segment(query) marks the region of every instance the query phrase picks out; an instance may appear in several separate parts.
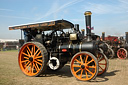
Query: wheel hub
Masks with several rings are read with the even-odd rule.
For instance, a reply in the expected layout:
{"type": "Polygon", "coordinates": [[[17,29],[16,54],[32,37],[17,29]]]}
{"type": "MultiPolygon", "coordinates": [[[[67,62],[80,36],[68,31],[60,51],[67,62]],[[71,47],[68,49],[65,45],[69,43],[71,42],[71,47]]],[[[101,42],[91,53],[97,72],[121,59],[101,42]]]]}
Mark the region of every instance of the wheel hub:
{"type": "Polygon", "coordinates": [[[29,60],[30,61],[32,62],[33,61],[33,57],[30,57],[29,60]]]}
{"type": "Polygon", "coordinates": [[[81,65],[81,68],[84,69],[86,67],[83,65],[81,65]]]}

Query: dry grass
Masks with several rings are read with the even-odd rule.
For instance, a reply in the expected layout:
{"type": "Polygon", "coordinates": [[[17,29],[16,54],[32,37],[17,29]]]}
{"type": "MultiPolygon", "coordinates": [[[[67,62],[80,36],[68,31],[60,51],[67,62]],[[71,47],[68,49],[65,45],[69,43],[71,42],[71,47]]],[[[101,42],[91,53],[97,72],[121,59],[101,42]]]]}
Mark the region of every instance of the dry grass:
{"type": "Polygon", "coordinates": [[[18,57],[18,53],[17,51],[13,51],[9,52],[9,51],[7,52],[0,52],[0,85],[84,85],[82,84],[89,85],[128,85],[128,59],[124,60],[121,60],[117,58],[110,60],[109,61],[109,68],[107,72],[103,75],[97,78],[91,82],[85,82],[76,80],[72,75],[70,71],[70,69],[69,65],[67,65],[59,71],[55,72],[46,72],[46,74],[39,77],[29,77],[24,75],[21,71],[18,65],[18,60],[17,55],[18,57]]]}

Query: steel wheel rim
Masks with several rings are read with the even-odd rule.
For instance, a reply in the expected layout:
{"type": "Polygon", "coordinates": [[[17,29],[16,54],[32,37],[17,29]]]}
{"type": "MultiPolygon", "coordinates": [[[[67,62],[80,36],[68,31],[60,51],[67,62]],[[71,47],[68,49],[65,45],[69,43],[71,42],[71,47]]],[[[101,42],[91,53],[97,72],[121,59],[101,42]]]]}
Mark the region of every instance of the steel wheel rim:
{"type": "Polygon", "coordinates": [[[118,58],[123,59],[125,59],[127,56],[127,50],[123,48],[120,48],[117,52],[117,54],[118,58]]]}
{"type": "Polygon", "coordinates": [[[110,53],[109,56],[111,57],[109,57],[111,60],[114,56],[115,55],[113,49],[112,48],[108,48],[110,53]],[[110,56],[110,54],[111,54],[111,55],[110,56]]]}
{"type": "Polygon", "coordinates": [[[92,58],[93,57],[85,53],[79,53],[81,54],[77,54],[72,60],[71,65],[71,71],[72,73],[77,79],[85,81],[90,80],[94,77],[97,71],[96,72],[97,69],[95,60],[92,58]],[[92,63],[93,63],[93,65],[89,65],[92,63]],[[77,70],[74,68],[79,68],[77,70]],[[86,57],[83,57],[84,54],[86,57]],[[89,59],[89,58],[91,58],[90,62],[89,59]],[[77,63],[79,64],[76,64],[77,63]]]}
{"type": "Polygon", "coordinates": [[[107,69],[107,61],[102,53],[98,53],[97,60],[98,60],[99,68],[98,75],[100,75],[104,73],[107,69]]]}
{"type": "Polygon", "coordinates": [[[20,68],[24,74],[28,75],[29,76],[33,76],[37,75],[40,71],[43,65],[43,56],[41,55],[41,51],[35,44],[31,43],[28,43],[24,45],[21,49],[19,53],[19,55],[18,59],[20,68]]]}

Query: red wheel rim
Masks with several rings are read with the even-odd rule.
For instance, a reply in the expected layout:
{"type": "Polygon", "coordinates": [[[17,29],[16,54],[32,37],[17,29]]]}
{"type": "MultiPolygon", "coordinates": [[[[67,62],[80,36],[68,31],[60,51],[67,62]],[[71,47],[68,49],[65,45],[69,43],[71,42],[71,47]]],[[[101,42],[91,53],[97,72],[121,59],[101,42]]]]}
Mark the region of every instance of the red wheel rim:
{"type": "Polygon", "coordinates": [[[127,56],[127,50],[123,48],[120,48],[117,52],[117,54],[118,58],[123,59],[125,59],[127,56]]]}
{"type": "Polygon", "coordinates": [[[72,73],[77,79],[85,81],[90,80],[94,77],[97,72],[97,70],[96,72],[97,68],[96,65],[97,67],[95,60],[92,58],[93,57],[85,53],[81,53],[79,54],[78,54],[74,57],[73,58],[71,62],[71,71],[72,73]]]}
{"type": "Polygon", "coordinates": [[[42,67],[43,58],[42,60],[43,56],[41,55],[41,51],[35,44],[31,43],[28,43],[24,45],[21,49],[19,53],[18,62],[19,60],[19,65],[23,73],[29,76],[34,76],[38,74],[42,67]]]}
{"type": "Polygon", "coordinates": [[[98,60],[99,68],[98,75],[100,75],[104,73],[107,69],[107,61],[102,53],[98,53],[97,60],[98,60]]]}

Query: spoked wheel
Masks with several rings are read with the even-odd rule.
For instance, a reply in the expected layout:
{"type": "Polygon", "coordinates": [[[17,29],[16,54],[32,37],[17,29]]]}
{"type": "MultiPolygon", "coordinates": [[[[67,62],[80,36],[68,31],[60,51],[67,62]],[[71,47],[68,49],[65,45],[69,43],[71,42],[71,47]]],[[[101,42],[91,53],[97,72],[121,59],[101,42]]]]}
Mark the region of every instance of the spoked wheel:
{"type": "Polygon", "coordinates": [[[127,50],[124,48],[120,48],[117,52],[117,54],[118,58],[123,59],[125,59],[127,56],[127,50]]]}
{"type": "Polygon", "coordinates": [[[97,57],[98,62],[99,66],[99,69],[98,76],[103,74],[108,70],[109,64],[108,58],[106,57],[104,53],[98,52],[97,57]]]}
{"type": "Polygon", "coordinates": [[[107,56],[108,55],[107,57],[110,59],[112,59],[113,58],[115,54],[112,48],[109,47],[108,50],[107,56]]]}
{"type": "Polygon", "coordinates": [[[72,59],[71,62],[71,68],[70,66],[71,72],[73,75],[74,76],[79,80],[85,81],[89,81],[93,79],[97,76],[98,72],[98,62],[95,56],[92,54],[88,52],[80,52],[76,54],[75,54],[72,59]]]}
{"type": "Polygon", "coordinates": [[[24,44],[20,50],[18,60],[20,68],[25,75],[30,76],[38,76],[45,70],[48,59],[47,54],[47,52],[44,46],[41,44],[37,42],[29,42],[25,44],[24,44]]]}

